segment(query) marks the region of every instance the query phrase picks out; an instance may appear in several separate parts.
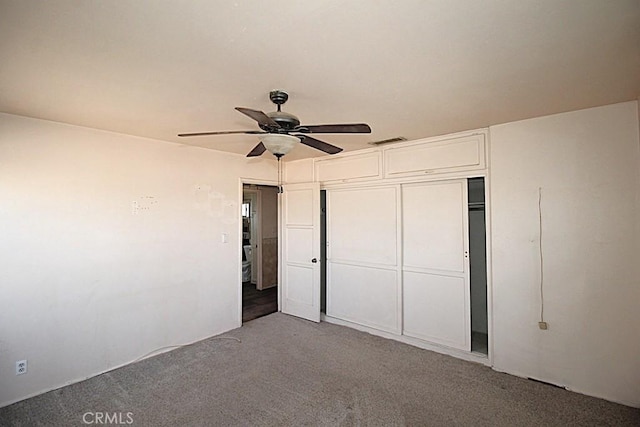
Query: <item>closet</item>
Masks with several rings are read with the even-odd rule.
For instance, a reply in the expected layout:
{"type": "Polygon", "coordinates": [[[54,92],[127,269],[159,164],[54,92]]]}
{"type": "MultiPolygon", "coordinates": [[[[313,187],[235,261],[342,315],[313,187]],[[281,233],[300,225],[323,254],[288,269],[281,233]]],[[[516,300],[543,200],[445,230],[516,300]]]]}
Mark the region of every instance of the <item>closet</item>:
{"type": "Polygon", "coordinates": [[[408,142],[386,147],[304,161],[287,171],[287,179],[291,182],[295,171],[305,170],[300,186],[311,175],[321,188],[322,212],[321,290],[318,297],[325,320],[348,325],[419,346],[483,358],[488,356],[488,328],[486,234],[484,187],[487,171],[485,134],[481,132],[442,138],[408,142]],[[310,174],[304,165],[313,168],[310,174]]]}
{"type": "Polygon", "coordinates": [[[326,191],[326,316],[464,351],[480,351],[486,354],[486,279],[481,280],[487,269],[478,268],[486,259],[478,247],[485,244],[484,227],[478,229],[469,209],[467,178],[430,182],[414,183],[366,188],[332,189],[326,191]],[[476,337],[476,332],[482,333],[484,345],[472,346],[472,335],[476,337]],[[472,282],[470,259],[475,260],[472,282]]]}

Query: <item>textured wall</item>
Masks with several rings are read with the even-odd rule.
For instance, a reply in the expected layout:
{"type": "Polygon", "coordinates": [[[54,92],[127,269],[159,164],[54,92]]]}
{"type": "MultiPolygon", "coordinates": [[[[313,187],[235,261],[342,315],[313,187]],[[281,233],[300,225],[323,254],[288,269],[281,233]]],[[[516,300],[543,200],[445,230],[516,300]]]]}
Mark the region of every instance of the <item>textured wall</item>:
{"type": "Polygon", "coordinates": [[[640,322],[640,264],[637,259],[640,248],[640,151],[637,102],[630,102],[506,124],[491,128],[491,223],[492,227],[494,364],[497,369],[566,386],[570,389],[640,407],[640,341],[638,333],[640,322]],[[550,329],[544,331],[537,328],[540,314],[540,279],[538,191],[542,188],[542,224],[544,315],[550,329]]]}
{"type": "Polygon", "coordinates": [[[0,405],[100,373],[136,359],[159,348],[191,342],[240,326],[239,176],[275,181],[277,174],[275,162],[265,158],[250,163],[242,156],[21,117],[0,114],[0,313],[0,405]],[[30,369],[26,375],[15,376],[14,362],[26,358],[30,369]]]}

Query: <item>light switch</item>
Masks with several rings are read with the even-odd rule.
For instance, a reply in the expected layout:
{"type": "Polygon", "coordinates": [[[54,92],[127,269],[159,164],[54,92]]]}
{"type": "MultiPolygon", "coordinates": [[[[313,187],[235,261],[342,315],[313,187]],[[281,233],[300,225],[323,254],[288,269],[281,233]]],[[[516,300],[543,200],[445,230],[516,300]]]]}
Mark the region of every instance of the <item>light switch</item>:
{"type": "Polygon", "coordinates": [[[221,242],[224,243],[228,243],[228,234],[226,233],[222,233],[221,236],[221,242]]]}

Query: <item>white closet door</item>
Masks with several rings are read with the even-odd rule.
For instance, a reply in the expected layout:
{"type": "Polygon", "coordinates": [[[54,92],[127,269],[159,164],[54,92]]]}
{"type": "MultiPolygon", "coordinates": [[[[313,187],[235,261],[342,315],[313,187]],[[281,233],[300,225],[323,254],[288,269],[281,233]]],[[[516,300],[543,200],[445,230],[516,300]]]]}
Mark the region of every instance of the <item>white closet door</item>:
{"type": "Polygon", "coordinates": [[[282,300],[282,312],[316,322],[320,322],[320,194],[319,183],[285,185],[282,199],[283,213],[283,236],[282,243],[283,263],[281,296],[282,300]]]}
{"type": "Polygon", "coordinates": [[[336,318],[394,333],[400,333],[398,246],[399,235],[398,212],[399,186],[327,191],[327,315],[336,318]]]}
{"type": "Polygon", "coordinates": [[[403,334],[463,350],[470,351],[470,296],[468,246],[467,185],[466,180],[453,180],[434,183],[404,185],[402,191],[403,241],[403,334]]]}

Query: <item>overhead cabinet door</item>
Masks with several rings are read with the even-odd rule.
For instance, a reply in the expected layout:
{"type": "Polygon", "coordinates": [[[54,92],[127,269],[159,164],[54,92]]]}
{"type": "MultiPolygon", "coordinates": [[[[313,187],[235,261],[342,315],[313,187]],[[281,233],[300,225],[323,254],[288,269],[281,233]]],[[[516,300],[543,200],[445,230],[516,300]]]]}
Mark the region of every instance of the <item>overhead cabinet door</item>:
{"type": "Polygon", "coordinates": [[[433,142],[418,141],[384,149],[385,177],[390,178],[459,171],[479,169],[485,169],[485,152],[484,135],[479,134],[456,138],[433,142]]]}
{"type": "Polygon", "coordinates": [[[468,243],[467,192],[466,180],[454,180],[434,183],[404,185],[402,191],[403,239],[403,334],[409,336],[463,350],[470,350],[470,303],[468,243]]]}

